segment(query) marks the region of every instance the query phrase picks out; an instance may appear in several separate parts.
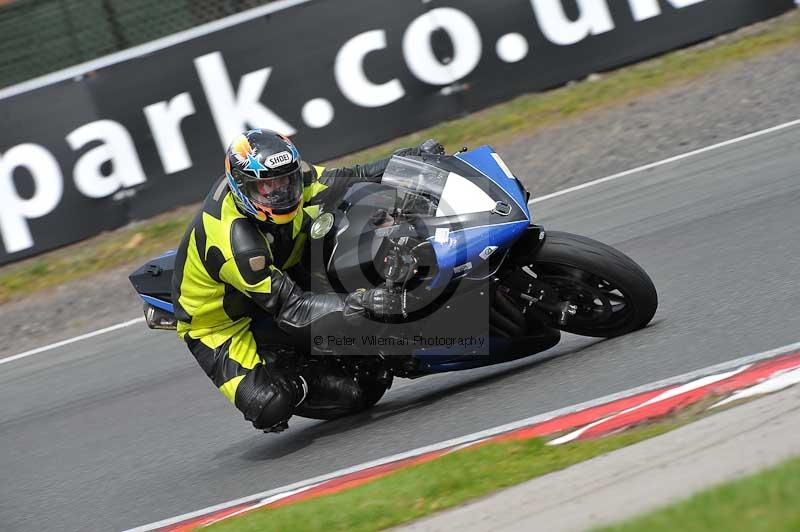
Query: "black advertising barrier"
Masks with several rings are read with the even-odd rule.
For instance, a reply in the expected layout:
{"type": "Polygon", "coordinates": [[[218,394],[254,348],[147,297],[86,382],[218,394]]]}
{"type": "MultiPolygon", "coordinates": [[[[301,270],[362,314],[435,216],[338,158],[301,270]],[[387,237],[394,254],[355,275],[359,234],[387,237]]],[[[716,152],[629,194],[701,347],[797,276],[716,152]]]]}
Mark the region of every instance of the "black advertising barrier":
{"type": "Polygon", "coordinates": [[[688,44],[782,13],[795,6],[794,0],[437,0],[425,3],[390,0],[282,0],[128,52],[69,73],[72,77],[28,89],[24,84],[0,92],[0,264],[11,262],[201,199],[220,173],[223,147],[239,131],[249,126],[274,128],[292,135],[307,160],[320,161],[350,152],[529,91],[544,89],[688,44]]]}

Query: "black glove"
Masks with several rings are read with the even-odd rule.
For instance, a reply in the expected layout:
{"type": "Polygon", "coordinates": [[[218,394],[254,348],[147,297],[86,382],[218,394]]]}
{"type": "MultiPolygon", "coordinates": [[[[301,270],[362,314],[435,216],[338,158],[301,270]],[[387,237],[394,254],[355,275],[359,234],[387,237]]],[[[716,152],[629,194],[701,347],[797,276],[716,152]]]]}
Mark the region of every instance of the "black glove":
{"type": "Polygon", "coordinates": [[[346,306],[350,311],[357,310],[364,310],[369,317],[376,318],[382,318],[400,315],[403,313],[403,305],[402,294],[398,291],[385,288],[373,288],[373,289],[358,291],[351,294],[347,297],[346,306]]]}
{"type": "Polygon", "coordinates": [[[445,150],[444,146],[434,139],[429,139],[416,147],[399,149],[394,152],[394,155],[405,156],[437,155],[445,155],[445,150]]]}
{"type": "Polygon", "coordinates": [[[433,139],[429,139],[424,142],[418,147],[420,153],[430,155],[445,155],[445,149],[443,145],[437,141],[433,139]]]}

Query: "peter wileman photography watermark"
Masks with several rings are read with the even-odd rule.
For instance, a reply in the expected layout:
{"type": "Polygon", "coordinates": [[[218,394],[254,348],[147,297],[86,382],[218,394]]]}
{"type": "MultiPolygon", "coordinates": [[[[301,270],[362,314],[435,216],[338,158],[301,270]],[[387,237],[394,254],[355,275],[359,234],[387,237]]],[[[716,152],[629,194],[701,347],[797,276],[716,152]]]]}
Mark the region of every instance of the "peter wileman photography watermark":
{"type": "Polygon", "coordinates": [[[433,348],[450,348],[457,347],[465,349],[474,348],[481,351],[485,346],[487,341],[487,337],[470,335],[460,336],[436,336],[416,335],[384,336],[364,334],[362,335],[315,335],[312,340],[315,346],[324,348],[343,347],[371,347],[375,348],[390,347],[433,348]]]}

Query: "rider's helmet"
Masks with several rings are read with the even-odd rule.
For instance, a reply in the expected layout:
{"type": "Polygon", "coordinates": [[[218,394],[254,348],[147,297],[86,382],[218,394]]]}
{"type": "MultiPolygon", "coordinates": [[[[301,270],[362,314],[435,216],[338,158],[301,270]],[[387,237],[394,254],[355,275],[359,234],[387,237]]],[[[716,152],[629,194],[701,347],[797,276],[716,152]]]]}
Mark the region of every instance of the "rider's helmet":
{"type": "Polygon", "coordinates": [[[299,212],[303,189],[303,178],[299,153],[294,144],[285,136],[267,129],[254,129],[237,136],[226,151],[225,170],[228,184],[237,206],[242,213],[260,222],[283,224],[291,222],[299,212]]]}

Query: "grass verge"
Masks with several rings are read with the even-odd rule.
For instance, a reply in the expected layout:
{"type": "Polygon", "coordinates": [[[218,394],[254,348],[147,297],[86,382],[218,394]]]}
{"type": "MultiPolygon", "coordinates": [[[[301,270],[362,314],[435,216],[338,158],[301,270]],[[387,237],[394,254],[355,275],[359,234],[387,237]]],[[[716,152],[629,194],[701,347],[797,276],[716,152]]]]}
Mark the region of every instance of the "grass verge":
{"type": "Polygon", "coordinates": [[[683,532],[697,532],[715,530],[750,532],[757,531],[772,532],[800,530],[800,458],[795,458],[774,468],[700,493],[684,501],[621,524],[601,529],[597,532],[654,532],[679,530],[683,532]]]}
{"type": "MultiPolygon", "coordinates": [[[[450,147],[502,142],[518,135],[530,134],[564,120],[607,107],[621,104],[672,85],[696,79],[716,69],[800,42],[800,12],[795,11],[778,19],[725,36],[705,44],[675,52],[604,75],[595,81],[585,81],[547,92],[528,94],[459,119],[446,122],[330,162],[332,166],[384,157],[398,146],[415,145],[432,136],[450,147]]],[[[176,246],[196,207],[181,209],[30,259],[0,268],[0,304],[33,292],[85,277],[102,270],[131,264],[176,246]]]]}
{"type": "Polygon", "coordinates": [[[677,426],[676,422],[665,422],[631,430],[611,437],[559,446],[547,446],[543,440],[537,439],[492,443],[451,453],[432,461],[405,469],[353,489],[278,508],[258,510],[214,525],[209,530],[232,532],[294,530],[334,532],[339,531],[358,532],[379,530],[398,525],[492,492],[572,465],[664,433],[677,426]]]}
{"type": "Polygon", "coordinates": [[[719,397],[708,397],[660,419],[603,438],[557,446],[548,446],[545,442],[553,437],[491,443],[455,452],[426,463],[407,468],[353,489],[282,507],[268,508],[223,521],[213,526],[213,530],[236,532],[280,530],[337,531],[371,531],[396,526],[514,485],[573,465],[665,433],[712,414],[708,409],[719,397]]]}
{"type": "Polygon", "coordinates": [[[181,208],[112,232],[108,232],[83,242],[0,268],[0,304],[38,291],[57,286],[63,283],[87,277],[101,271],[145,260],[177,246],[197,207],[193,206],[181,208]]]}

